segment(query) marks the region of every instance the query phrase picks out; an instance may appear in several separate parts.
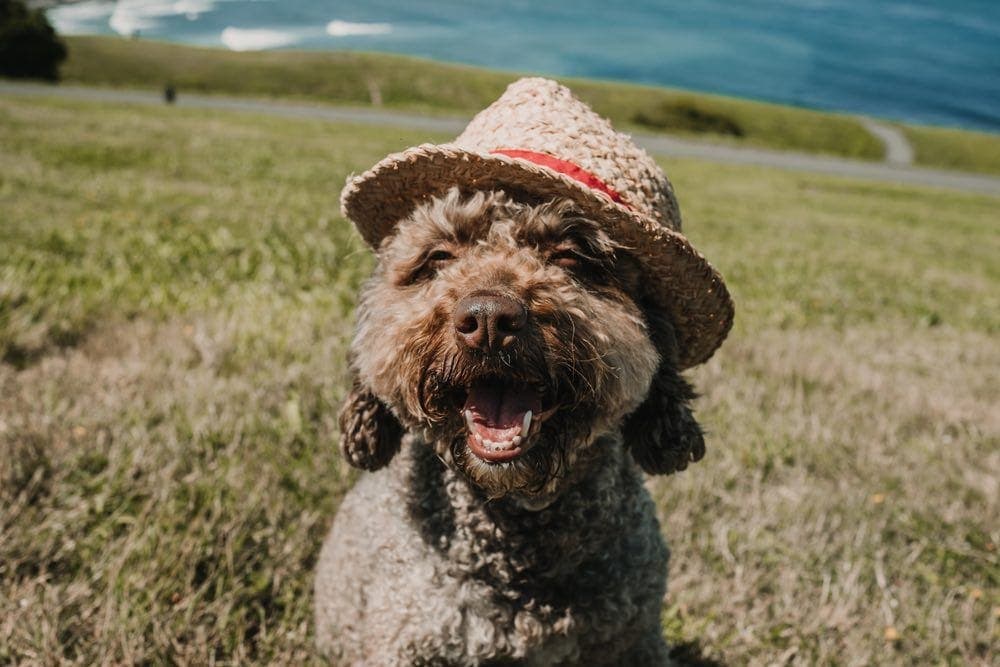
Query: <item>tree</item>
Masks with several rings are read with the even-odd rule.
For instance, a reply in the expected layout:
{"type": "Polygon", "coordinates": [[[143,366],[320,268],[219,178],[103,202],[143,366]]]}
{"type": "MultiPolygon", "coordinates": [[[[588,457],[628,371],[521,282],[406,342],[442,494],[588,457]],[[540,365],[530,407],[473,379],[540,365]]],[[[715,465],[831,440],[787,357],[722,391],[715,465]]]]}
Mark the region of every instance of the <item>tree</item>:
{"type": "Polygon", "coordinates": [[[30,10],[22,0],[0,0],[0,76],[20,78],[38,78],[53,81],[57,81],[59,64],[66,58],[67,53],[65,44],[61,41],[42,10],[30,10]]]}

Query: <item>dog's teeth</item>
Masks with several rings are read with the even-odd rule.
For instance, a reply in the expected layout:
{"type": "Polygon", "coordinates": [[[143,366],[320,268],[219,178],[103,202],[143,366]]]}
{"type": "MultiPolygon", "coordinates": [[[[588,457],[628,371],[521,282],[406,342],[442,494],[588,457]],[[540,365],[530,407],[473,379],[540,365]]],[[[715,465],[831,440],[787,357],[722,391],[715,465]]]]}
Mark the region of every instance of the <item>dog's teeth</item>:
{"type": "Polygon", "coordinates": [[[465,419],[466,423],[471,433],[474,429],[474,423],[473,416],[470,409],[469,411],[468,409],[463,412],[465,419]]]}
{"type": "Polygon", "coordinates": [[[528,410],[525,414],[523,420],[521,432],[526,436],[528,435],[531,425],[532,421],[532,411],[528,410]]]}
{"type": "Polygon", "coordinates": [[[476,440],[480,445],[484,445],[484,441],[482,437],[477,433],[473,432],[473,434],[476,440]]]}
{"type": "Polygon", "coordinates": [[[513,437],[511,442],[512,442],[514,446],[518,446],[521,444],[522,440],[522,436],[518,435],[520,436],[515,436],[513,437]]]}

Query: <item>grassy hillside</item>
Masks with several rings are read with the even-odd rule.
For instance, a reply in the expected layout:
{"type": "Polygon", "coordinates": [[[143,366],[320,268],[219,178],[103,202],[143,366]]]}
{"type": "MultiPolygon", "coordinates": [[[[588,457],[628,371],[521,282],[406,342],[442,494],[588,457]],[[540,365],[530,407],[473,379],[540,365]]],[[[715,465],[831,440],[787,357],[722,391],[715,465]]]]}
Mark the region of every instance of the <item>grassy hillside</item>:
{"type": "MultiPolygon", "coordinates": [[[[153,109],[0,98],[0,559],[0,663],[191,663],[311,664],[311,573],[323,534],[352,478],[336,452],[335,410],[344,390],[344,355],[356,289],[372,262],[355,233],[337,214],[337,194],[346,174],[425,137],[405,132],[169,108],[153,109]]],[[[677,159],[664,164],[677,188],[691,239],[726,275],[739,311],[733,334],[713,360],[690,375],[703,394],[697,411],[709,434],[707,459],[681,474],[652,485],[674,553],[663,631],[691,653],[733,664],[990,664],[998,641],[1000,425],[996,404],[1000,384],[1000,276],[995,198],[677,159]]]]}
{"type": "MultiPolygon", "coordinates": [[[[218,49],[205,49],[143,40],[139,41],[102,37],[69,37],[70,56],[62,71],[69,82],[117,86],[161,87],[170,80],[182,91],[299,98],[364,106],[375,101],[392,108],[471,115],[491,103],[519,75],[400,56],[368,53],[275,51],[239,53],[218,49]]],[[[872,159],[880,158],[884,148],[851,117],[742,100],[649,87],[568,79],[574,91],[619,126],[652,131],[666,131],[743,144],[872,159]]]]}
{"type": "Polygon", "coordinates": [[[913,126],[902,126],[905,135],[914,147],[916,163],[941,168],[1000,174],[1000,135],[995,134],[977,133],[953,129],[913,126]]]}

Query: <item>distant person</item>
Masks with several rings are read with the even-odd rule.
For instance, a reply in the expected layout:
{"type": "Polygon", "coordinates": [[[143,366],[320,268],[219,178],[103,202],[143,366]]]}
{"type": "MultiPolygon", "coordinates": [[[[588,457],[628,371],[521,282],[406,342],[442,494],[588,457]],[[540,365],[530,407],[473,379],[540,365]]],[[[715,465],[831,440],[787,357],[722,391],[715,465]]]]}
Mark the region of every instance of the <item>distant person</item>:
{"type": "Polygon", "coordinates": [[[166,104],[171,104],[175,103],[177,94],[175,88],[172,84],[168,83],[164,89],[164,99],[166,104]]]}

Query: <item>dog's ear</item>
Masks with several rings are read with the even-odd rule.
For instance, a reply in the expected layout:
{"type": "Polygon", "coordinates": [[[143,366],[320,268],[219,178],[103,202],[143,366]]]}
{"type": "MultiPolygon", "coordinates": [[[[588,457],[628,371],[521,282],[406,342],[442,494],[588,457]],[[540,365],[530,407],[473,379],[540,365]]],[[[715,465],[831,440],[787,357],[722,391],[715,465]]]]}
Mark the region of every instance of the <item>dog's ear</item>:
{"type": "Polygon", "coordinates": [[[653,380],[648,396],[638,409],[626,418],[623,429],[624,437],[634,459],[648,474],[666,474],[685,469],[690,462],[698,461],[704,456],[705,448],[702,429],[693,416],[688,402],[697,397],[689,383],[668,365],[664,362],[653,380]]]}
{"type": "Polygon", "coordinates": [[[400,449],[403,432],[402,426],[389,407],[360,382],[358,378],[354,377],[351,388],[339,413],[339,424],[341,435],[341,449],[345,458],[352,466],[369,471],[377,470],[385,466],[400,449]]]}
{"type": "Polygon", "coordinates": [[[693,415],[689,403],[697,397],[692,387],[676,369],[676,341],[671,323],[662,318],[652,318],[651,326],[654,341],[663,356],[646,398],[640,406],[624,420],[623,429],[625,442],[637,463],[649,474],[667,474],[686,469],[689,463],[700,460],[705,454],[703,431],[693,415]]]}

